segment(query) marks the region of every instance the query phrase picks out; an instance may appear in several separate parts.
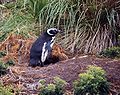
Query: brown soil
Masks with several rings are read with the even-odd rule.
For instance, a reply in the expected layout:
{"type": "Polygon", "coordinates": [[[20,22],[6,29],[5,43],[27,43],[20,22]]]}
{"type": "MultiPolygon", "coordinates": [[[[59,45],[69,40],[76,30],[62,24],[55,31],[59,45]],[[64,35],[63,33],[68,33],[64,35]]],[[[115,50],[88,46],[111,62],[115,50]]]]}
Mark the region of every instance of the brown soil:
{"type": "MultiPolygon", "coordinates": [[[[6,85],[11,84],[15,86],[15,88],[20,88],[18,89],[22,92],[21,93],[20,95],[33,95],[38,93],[39,80],[44,79],[48,82],[46,83],[50,83],[52,82],[54,77],[57,76],[58,76],[64,80],[65,80],[69,83],[68,84],[65,90],[72,91],[72,82],[78,78],[78,75],[86,70],[88,65],[96,65],[102,67],[107,73],[107,78],[109,82],[110,82],[112,95],[116,95],[120,94],[120,60],[104,59],[99,58],[92,56],[82,56],[71,59],[67,59],[69,60],[59,62],[55,64],[50,64],[49,66],[41,67],[37,67],[35,68],[29,67],[24,64],[18,65],[18,64],[14,66],[9,68],[9,73],[3,77],[1,78],[4,84],[6,85]]],[[[70,93],[69,95],[71,95],[70,93]]]]}

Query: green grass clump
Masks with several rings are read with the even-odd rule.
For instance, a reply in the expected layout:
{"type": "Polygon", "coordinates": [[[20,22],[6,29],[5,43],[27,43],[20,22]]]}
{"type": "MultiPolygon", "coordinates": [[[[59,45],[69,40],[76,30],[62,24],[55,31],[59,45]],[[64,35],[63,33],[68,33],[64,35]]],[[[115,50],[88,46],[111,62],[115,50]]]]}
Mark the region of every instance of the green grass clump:
{"type": "Polygon", "coordinates": [[[37,22],[39,19],[39,15],[41,10],[48,2],[48,0],[28,0],[28,10],[29,12],[35,19],[37,22]]]}
{"type": "Polygon", "coordinates": [[[120,58],[120,47],[114,47],[106,49],[99,53],[101,54],[98,54],[102,57],[111,58],[120,58]]]}
{"type": "Polygon", "coordinates": [[[63,95],[64,93],[64,88],[66,84],[66,82],[58,77],[55,77],[54,79],[54,83],[45,85],[45,81],[40,81],[41,84],[40,91],[39,95],[63,95]]]}
{"type": "Polygon", "coordinates": [[[109,95],[109,86],[106,78],[105,77],[105,71],[100,67],[93,66],[89,66],[89,67],[86,73],[79,74],[79,79],[74,82],[74,95],[109,95]]]}

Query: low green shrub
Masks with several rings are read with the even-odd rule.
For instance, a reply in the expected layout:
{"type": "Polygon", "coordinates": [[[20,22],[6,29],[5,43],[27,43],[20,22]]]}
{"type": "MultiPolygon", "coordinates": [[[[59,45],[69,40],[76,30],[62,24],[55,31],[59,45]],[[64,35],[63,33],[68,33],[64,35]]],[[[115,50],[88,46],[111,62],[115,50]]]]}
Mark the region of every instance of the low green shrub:
{"type": "Polygon", "coordinates": [[[8,66],[14,66],[15,65],[14,61],[10,59],[11,60],[8,60],[5,64],[8,66]]]}
{"type": "Polygon", "coordinates": [[[42,84],[42,87],[41,87],[39,95],[55,95],[55,85],[53,84],[47,84],[47,86],[43,86],[42,84]]]}
{"type": "Polygon", "coordinates": [[[102,53],[101,51],[99,55],[102,57],[111,58],[120,58],[120,47],[113,47],[111,48],[107,48],[109,49],[103,50],[102,53]]]}
{"type": "Polygon", "coordinates": [[[58,77],[55,77],[54,80],[55,88],[55,92],[56,94],[54,95],[63,95],[64,93],[64,88],[67,83],[65,83],[67,82],[58,77]]]}
{"type": "Polygon", "coordinates": [[[100,67],[93,66],[89,66],[87,72],[85,73],[79,74],[79,79],[74,82],[74,95],[109,95],[109,85],[106,78],[105,77],[105,71],[100,67]]]}
{"type": "Polygon", "coordinates": [[[14,92],[12,87],[10,86],[6,86],[6,87],[1,84],[0,85],[0,95],[14,95],[14,92]]]}
{"type": "Polygon", "coordinates": [[[3,75],[5,75],[7,72],[7,65],[5,65],[1,60],[0,62],[0,76],[3,75]]]}
{"type": "Polygon", "coordinates": [[[0,51],[0,58],[3,58],[1,57],[6,56],[6,51],[0,51]]]}
{"type": "Polygon", "coordinates": [[[1,61],[0,62],[0,76],[3,75],[5,75],[7,73],[7,69],[10,65],[11,66],[15,65],[14,62],[15,61],[9,60],[5,63],[1,61]]]}
{"type": "Polygon", "coordinates": [[[54,83],[50,84],[48,84],[46,85],[44,80],[40,81],[41,85],[40,87],[40,91],[39,95],[63,95],[64,93],[64,88],[66,84],[66,82],[60,78],[59,77],[55,77],[54,79],[54,83]]]}

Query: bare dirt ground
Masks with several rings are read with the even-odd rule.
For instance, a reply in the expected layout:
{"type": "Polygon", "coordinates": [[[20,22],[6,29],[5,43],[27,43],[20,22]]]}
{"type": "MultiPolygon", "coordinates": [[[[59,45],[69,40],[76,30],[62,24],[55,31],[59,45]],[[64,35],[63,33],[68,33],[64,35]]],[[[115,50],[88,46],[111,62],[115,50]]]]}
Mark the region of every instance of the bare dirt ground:
{"type": "MultiPolygon", "coordinates": [[[[102,67],[107,73],[106,78],[107,76],[108,81],[110,82],[112,95],[119,95],[120,93],[120,60],[104,59],[98,58],[94,56],[82,56],[78,57],[75,58],[71,59],[70,59],[56,63],[57,64],[51,64],[47,66],[43,67],[34,67],[36,68],[29,67],[26,65],[25,64],[17,65],[14,66],[9,68],[9,73],[1,78],[1,79],[5,85],[11,84],[15,86],[15,88],[20,88],[18,89],[22,92],[21,93],[20,95],[33,95],[38,93],[39,84],[39,80],[44,79],[48,82],[46,83],[50,83],[52,82],[54,77],[57,76],[58,76],[64,80],[65,80],[69,83],[68,84],[65,90],[72,91],[72,82],[78,78],[78,75],[86,70],[88,65],[94,65],[102,67]]],[[[66,95],[70,95],[72,94],[68,94],[66,95]]]]}

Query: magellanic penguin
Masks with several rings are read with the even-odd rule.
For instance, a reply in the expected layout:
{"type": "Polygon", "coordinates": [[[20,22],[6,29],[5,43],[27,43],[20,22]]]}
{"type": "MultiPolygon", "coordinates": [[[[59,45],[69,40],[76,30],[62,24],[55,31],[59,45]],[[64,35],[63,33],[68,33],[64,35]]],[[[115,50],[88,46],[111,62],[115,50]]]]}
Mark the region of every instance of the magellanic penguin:
{"type": "Polygon", "coordinates": [[[52,47],[55,41],[55,36],[58,32],[62,32],[61,31],[55,28],[51,28],[49,29],[40,36],[33,44],[30,51],[30,59],[29,66],[35,67],[36,66],[44,66],[46,60],[49,60],[49,58],[51,55],[50,56],[52,49],[52,47]]]}

